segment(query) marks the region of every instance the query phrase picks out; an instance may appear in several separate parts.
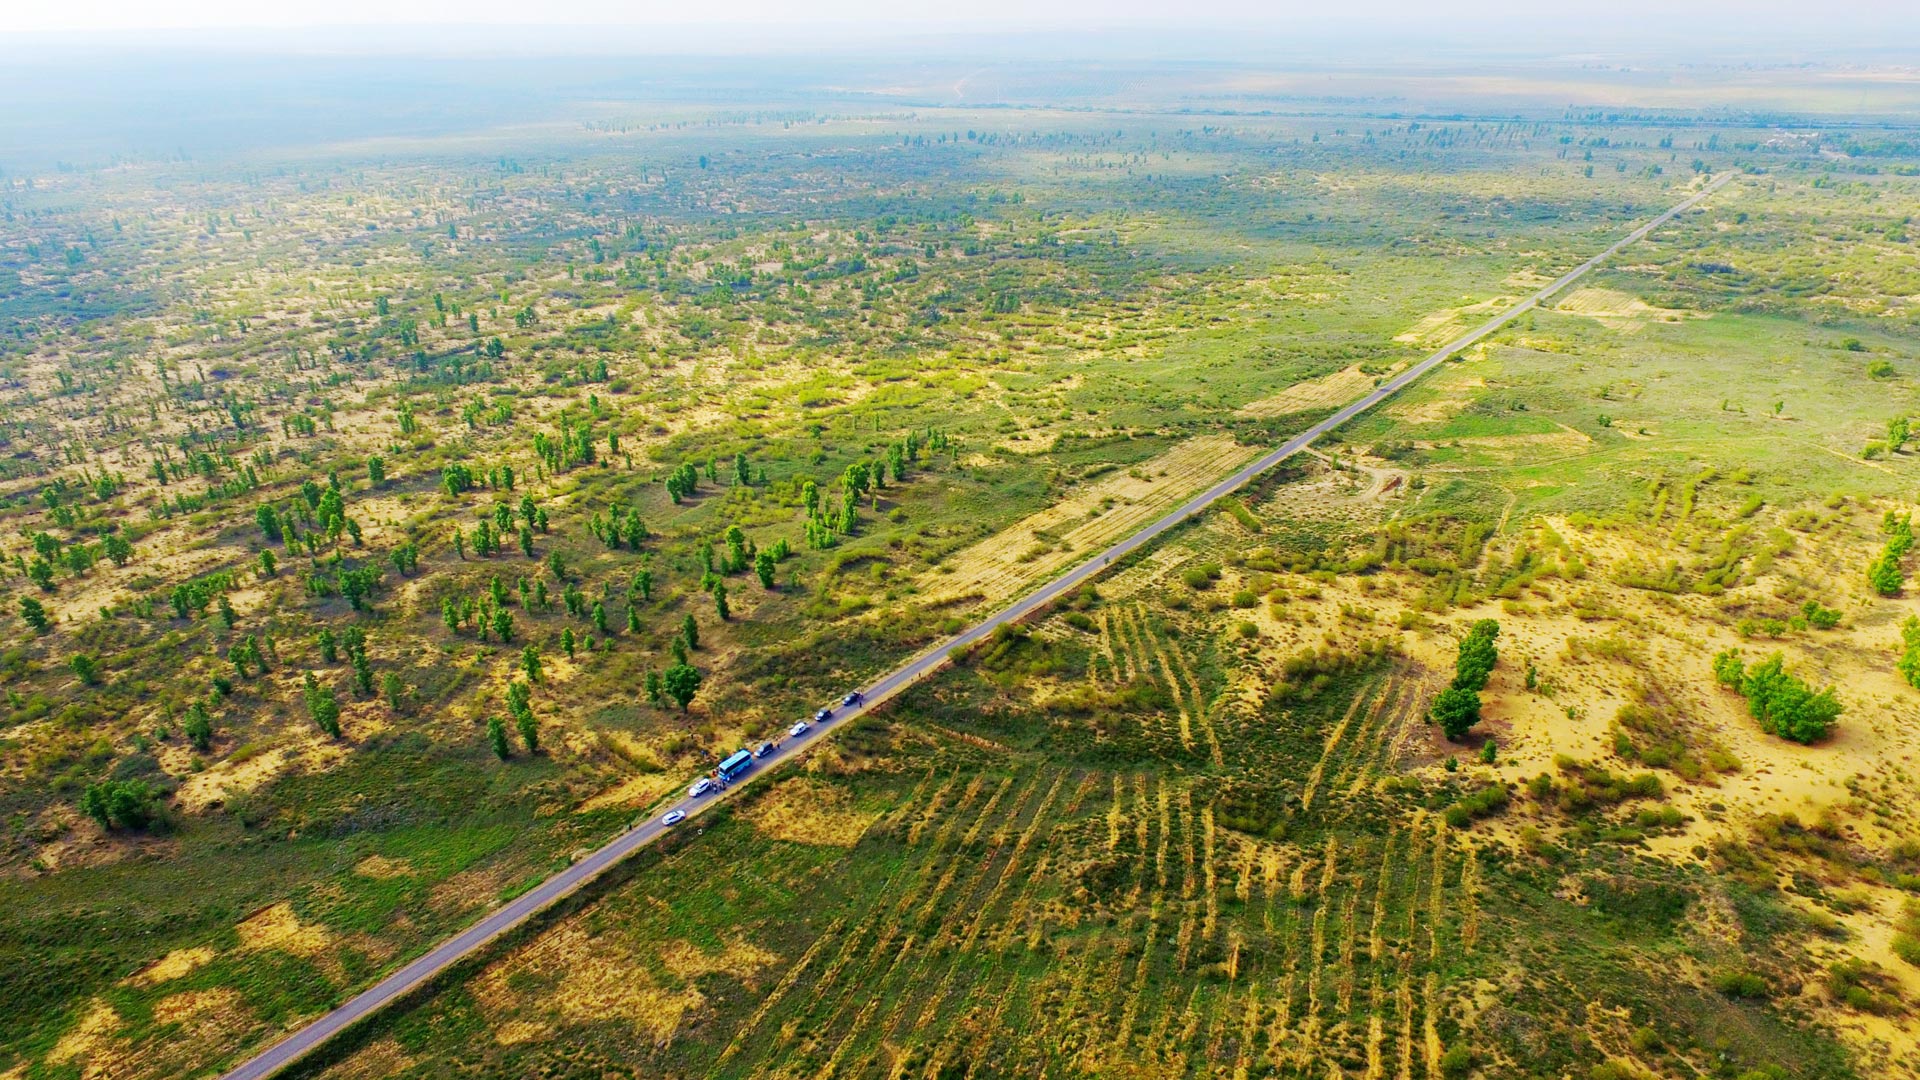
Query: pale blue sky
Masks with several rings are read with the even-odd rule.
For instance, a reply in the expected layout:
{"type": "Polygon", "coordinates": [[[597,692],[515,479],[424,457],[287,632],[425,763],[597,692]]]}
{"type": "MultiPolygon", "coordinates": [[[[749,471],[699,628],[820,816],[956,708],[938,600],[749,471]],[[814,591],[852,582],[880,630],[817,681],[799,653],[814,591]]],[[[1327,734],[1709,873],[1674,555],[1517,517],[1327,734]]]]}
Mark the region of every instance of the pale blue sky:
{"type": "MultiPolygon", "coordinates": [[[[1496,34],[1503,22],[1544,23],[1555,19],[1553,0],[1319,0],[967,0],[728,0],[722,3],[689,3],[685,0],[16,0],[0,4],[0,32],[91,31],[410,24],[434,26],[516,25],[666,27],[804,25],[854,34],[1156,24],[1253,24],[1278,29],[1306,24],[1356,27],[1483,21],[1496,34]]],[[[1606,0],[1605,21],[1626,29],[1643,20],[1651,29],[1677,13],[1697,27],[1722,19],[1729,28],[1753,29],[1758,24],[1871,27],[1880,18],[1911,25],[1913,4],[1898,0],[1690,0],[1606,0]]]]}

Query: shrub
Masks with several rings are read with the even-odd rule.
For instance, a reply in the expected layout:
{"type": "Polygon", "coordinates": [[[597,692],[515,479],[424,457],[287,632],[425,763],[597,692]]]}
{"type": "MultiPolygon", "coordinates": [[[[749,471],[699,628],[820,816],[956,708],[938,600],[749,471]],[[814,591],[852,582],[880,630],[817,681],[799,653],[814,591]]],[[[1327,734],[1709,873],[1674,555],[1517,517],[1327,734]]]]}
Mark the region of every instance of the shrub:
{"type": "Polygon", "coordinates": [[[1726,997],[1739,1000],[1744,999],[1764,999],[1768,994],[1767,982],[1758,974],[1744,970],[1726,970],[1715,974],[1712,980],[1713,988],[1726,997]]]}

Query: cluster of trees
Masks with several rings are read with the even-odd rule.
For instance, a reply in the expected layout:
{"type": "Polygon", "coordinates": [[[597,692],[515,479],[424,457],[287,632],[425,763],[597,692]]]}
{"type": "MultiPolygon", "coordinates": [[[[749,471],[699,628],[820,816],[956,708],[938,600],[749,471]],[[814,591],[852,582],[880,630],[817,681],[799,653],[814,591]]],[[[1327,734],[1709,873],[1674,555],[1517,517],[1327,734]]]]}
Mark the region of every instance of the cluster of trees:
{"type": "Polygon", "coordinates": [[[666,489],[673,502],[677,505],[696,492],[698,487],[699,471],[692,462],[683,462],[667,475],[665,482],[666,489]]]}
{"type": "Polygon", "coordinates": [[[53,592],[56,586],[55,568],[64,568],[71,577],[83,576],[103,557],[110,559],[117,566],[124,566],[133,556],[132,544],[118,532],[109,532],[98,545],[82,542],[65,543],[50,534],[36,531],[28,535],[35,557],[29,562],[19,555],[15,556],[16,566],[27,578],[44,591],[53,592]]]}
{"type": "Polygon", "coordinates": [[[649,531],[638,513],[632,512],[622,504],[614,504],[604,518],[596,511],[589,519],[587,525],[590,534],[610,549],[619,549],[623,545],[638,552],[642,542],[650,536],[649,531]]]}
{"type": "Polygon", "coordinates": [[[1494,619],[1483,619],[1474,623],[1460,645],[1456,661],[1456,676],[1448,688],[1437,695],[1430,709],[1430,715],[1449,740],[1457,741],[1480,720],[1481,705],[1480,692],[1484,689],[1497,662],[1496,642],[1500,627],[1494,619]]]}
{"type": "Polygon", "coordinates": [[[1815,693],[1802,678],[1784,671],[1784,658],[1778,654],[1750,667],[1745,665],[1737,651],[1728,650],[1715,656],[1713,664],[1716,678],[1721,684],[1746,698],[1750,715],[1767,731],[1795,742],[1810,744],[1825,738],[1843,709],[1831,687],[1815,693]]]}
{"type": "MultiPolygon", "coordinates": [[[[507,704],[509,712],[514,718],[516,728],[529,754],[537,753],[539,747],[538,726],[531,707],[531,690],[528,683],[515,680],[507,687],[507,704]]],[[[511,756],[511,746],[505,723],[497,716],[488,716],[487,731],[489,744],[498,758],[504,761],[511,756]]],[[[530,644],[522,660],[531,675],[538,670],[537,653],[530,644]],[[531,662],[526,661],[529,656],[534,658],[531,662]]]]}
{"type": "MultiPolygon", "coordinates": [[[[581,465],[590,465],[596,463],[595,438],[591,420],[576,428],[571,417],[562,414],[558,439],[536,431],[533,436],[534,449],[551,473],[581,465]]],[[[617,453],[617,434],[609,432],[609,450],[617,453]]]]}
{"type": "Polygon", "coordinates": [[[1904,557],[1912,548],[1914,541],[1910,514],[1898,516],[1889,510],[1883,520],[1882,530],[1888,537],[1881,554],[1870,566],[1868,572],[1869,582],[1878,594],[1885,596],[1897,596],[1904,588],[1904,572],[1901,564],[1904,557]]]}
{"type": "Polygon", "coordinates": [[[154,820],[156,813],[154,804],[156,793],[146,781],[138,779],[114,780],[110,779],[89,785],[84,791],[80,804],[83,811],[106,829],[121,827],[131,829],[145,828],[154,820]]]}

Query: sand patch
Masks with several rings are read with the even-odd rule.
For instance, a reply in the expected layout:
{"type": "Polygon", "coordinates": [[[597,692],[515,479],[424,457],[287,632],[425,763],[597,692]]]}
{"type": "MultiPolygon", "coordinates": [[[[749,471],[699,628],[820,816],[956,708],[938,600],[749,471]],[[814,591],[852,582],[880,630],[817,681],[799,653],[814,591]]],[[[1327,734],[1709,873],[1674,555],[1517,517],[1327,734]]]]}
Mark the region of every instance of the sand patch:
{"type": "Polygon", "coordinates": [[[1362,371],[1355,365],[1326,375],[1296,383],[1275,395],[1248,403],[1236,411],[1238,415],[1254,417],[1271,417],[1317,409],[1336,409],[1364,395],[1375,387],[1375,377],[1362,371]]]}
{"type": "Polygon", "coordinates": [[[182,783],[176,795],[177,805],[189,812],[201,812],[215,802],[223,802],[234,795],[250,792],[284,772],[289,764],[291,755],[286,747],[274,747],[238,763],[222,762],[207,771],[189,775],[182,783]]]}
{"type": "Polygon", "coordinates": [[[254,914],[236,926],[243,948],[249,950],[273,949],[300,956],[313,956],[327,948],[329,938],[327,931],[318,925],[302,923],[287,902],[283,901],[254,914]]]}
{"type": "Polygon", "coordinates": [[[760,832],[774,839],[811,845],[849,847],[855,844],[881,815],[878,811],[867,811],[856,808],[847,792],[840,787],[805,777],[780,784],[750,807],[744,815],[760,832]]]}
{"type": "Polygon", "coordinates": [[[125,980],[127,986],[150,987],[185,976],[213,959],[217,953],[210,947],[203,946],[186,949],[176,949],[125,980]]]}

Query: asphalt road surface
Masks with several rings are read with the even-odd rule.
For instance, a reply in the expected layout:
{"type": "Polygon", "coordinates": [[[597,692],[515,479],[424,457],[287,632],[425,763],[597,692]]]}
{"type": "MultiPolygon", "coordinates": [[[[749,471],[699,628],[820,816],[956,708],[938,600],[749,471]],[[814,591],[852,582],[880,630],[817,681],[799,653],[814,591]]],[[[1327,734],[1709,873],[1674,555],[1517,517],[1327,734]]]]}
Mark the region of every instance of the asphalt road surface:
{"type": "MultiPolygon", "coordinates": [[[[1555,295],[1615,254],[1702,201],[1734,178],[1728,173],[1543,288],[1451,342],[1396,377],[1187,501],[1180,507],[963,632],[924,651],[864,690],[864,702],[842,710],[835,701],[835,715],[797,736],[789,736],[731,787],[748,783],[780,763],[800,755],[839,726],[875,708],[947,662],[949,655],[1038,610],[1243,485],[1418,379],[1438,365],[1555,295]]],[[[689,829],[703,808],[728,796],[728,788],[698,798],[684,797],[571,866],[389,975],[375,985],[226,1074],[223,1080],[264,1080],[537,913],[596,879],[606,870],[674,828],[689,829]],[[661,816],[674,809],[686,811],[689,819],[674,827],[661,825],[661,816]]]]}

